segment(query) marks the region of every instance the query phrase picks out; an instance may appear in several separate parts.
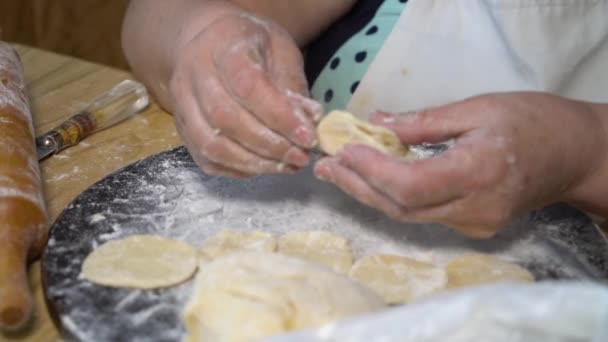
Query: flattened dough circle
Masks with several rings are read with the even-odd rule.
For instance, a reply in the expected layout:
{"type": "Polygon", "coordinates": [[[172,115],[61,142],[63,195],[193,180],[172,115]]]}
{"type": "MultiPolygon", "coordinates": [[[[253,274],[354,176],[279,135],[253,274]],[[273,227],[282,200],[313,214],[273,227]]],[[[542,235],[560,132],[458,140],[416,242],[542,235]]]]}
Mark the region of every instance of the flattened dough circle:
{"type": "Polygon", "coordinates": [[[186,243],[151,235],[133,235],[123,239],[110,241],[94,250],[84,261],[81,272],[85,279],[97,284],[116,287],[128,287],[140,289],[152,289],[176,285],[190,278],[197,268],[197,256],[195,248],[186,243]]]}
{"type": "Polygon", "coordinates": [[[200,257],[206,260],[213,259],[226,254],[241,250],[245,250],[263,252],[275,252],[277,245],[275,237],[270,233],[259,231],[247,231],[223,230],[205,240],[199,249],[199,253],[200,257]]]}
{"type": "Polygon", "coordinates": [[[502,260],[492,255],[481,254],[477,253],[473,253],[460,256],[453,259],[446,265],[446,269],[448,277],[448,288],[454,288],[501,282],[534,282],[535,278],[528,270],[516,264],[502,260]]]}
{"type": "Polygon", "coordinates": [[[357,261],[351,270],[350,276],[370,288],[383,297],[386,302],[390,304],[395,304],[406,303],[444,288],[447,282],[447,276],[444,270],[436,267],[432,264],[422,262],[402,256],[394,255],[378,254],[365,257],[357,261]]]}
{"type": "Polygon", "coordinates": [[[335,234],[325,231],[298,231],[288,233],[278,238],[278,252],[284,254],[300,258],[325,265],[330,267],[335,271],[342,273],[348,273],[353,264],[353,258],[349,241],[335,234]]]}
{"type": "Polygon", "coordinates": [[[329,322],[350,316],[380,309],[385,306],[381,298],[372,291],[343,275],[338,274],[320,265],[296,258],[274,253],[240,251],[219,257],[207,264],[205,270],[197,275],[193,293],[185,309],[183,318],[188,334],[186,341],[244,342],[255,341],[292,330],[316,327],[329,322]]]}

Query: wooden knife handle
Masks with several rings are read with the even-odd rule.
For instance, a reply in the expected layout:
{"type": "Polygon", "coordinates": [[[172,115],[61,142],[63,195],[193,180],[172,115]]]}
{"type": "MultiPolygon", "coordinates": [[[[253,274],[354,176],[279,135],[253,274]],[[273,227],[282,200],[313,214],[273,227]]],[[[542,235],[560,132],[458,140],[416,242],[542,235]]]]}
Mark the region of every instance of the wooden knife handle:
{"type": "Polygon", "coordinates": [[[44,246],[47,236],[48,220],[43,198],[41,181],[34,140],[33,128],[22,65],[18,55],[8,44],[0,42],[0,330],[14,330],[24,325],[31,316],[33,299],[29,288],[26,269],[28,260],[37,256],[44,246]]]}

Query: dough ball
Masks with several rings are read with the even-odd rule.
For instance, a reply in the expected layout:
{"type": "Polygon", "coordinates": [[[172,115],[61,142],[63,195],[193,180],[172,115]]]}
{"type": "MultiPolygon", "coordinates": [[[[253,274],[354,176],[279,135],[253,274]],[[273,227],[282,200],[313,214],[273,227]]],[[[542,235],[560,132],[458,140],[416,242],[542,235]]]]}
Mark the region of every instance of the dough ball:
{"type": "Polygon", "coordinates": [[[449,262],[446,267],[448,278],[448,288],[454,288],[472,286],[482,284],[504,282],[534,282],[534,276],[526,269],[516,264],[504,261],[492,255],[478,254],[465,254],[454,259],[449,262]]]}
{"type": "Polygon", "coordinates": [[[447,277],[446,273],[443,269],[435,267],[434,265],[397,255],[372,255],[363,258],[357,261],[351,270],[350,274],[352,278],[367,286],[383,297],[386,302],[390,304],[395,304],[406,303],[444,288],[447,282],[447,277]]]}
{"type": "Polygon", "coordinates": [[[152,289],[176,285],[190,278],[197,269],[197,254],[195,248],[186,243],[151,235],[134,235],[123,239],[110,241],[95,249],[85,260],[82,266],[82,274],[85,279],[97,284],[116,287],[128,287],[140,289],[152,289]]]}
{"type": "Polygon", "coordinates": [[[303,231],[288,233],[278,238],[278,251],[283,254],[301,258],[306,260],[323,264],[330,267],[337,272],[348,273],[352,266],[353,260],[349,242],[345,239],[337,235],[324,231],[303,231]]]}
{"type": "Polygon", "coordinates": [[[274,252],[276,249],[276,239],[269,233],[258,231],[247,231],[223,230],[207,239],[203,243],[199,250],[199,255],[205,260],[209,260],[239,250],[247,250],[265,252],[274,252]]]}
{"type": "Polygon", "coordinates": [[[316,327],[335,320],[384,308],[383,300],[370,290],[345,276],[336,273],[322,266],[300,259],[274,253],[240,251],[217,258],[206,265],[205,271],[197,274],[193,293],[185,309],[183,316],[188,335],[185,341],[203,341],[226,342],[255,341],[291,330],[316,327]]]}
{"type": "Polygon", "coordinates": [[[334,155],[343,147],[348,144],[354,143],[367,145],[384,153],[398,158],[409,159],[413,158],[413,154],[410,154],[408,147],[402,145],[395,133],[388,129],[383,127],[370,124],[355,117],[351,113],[340,111],[332,111],[322,119],[317,128],[317,132],[321,150],[329,155],[334,155]]]}

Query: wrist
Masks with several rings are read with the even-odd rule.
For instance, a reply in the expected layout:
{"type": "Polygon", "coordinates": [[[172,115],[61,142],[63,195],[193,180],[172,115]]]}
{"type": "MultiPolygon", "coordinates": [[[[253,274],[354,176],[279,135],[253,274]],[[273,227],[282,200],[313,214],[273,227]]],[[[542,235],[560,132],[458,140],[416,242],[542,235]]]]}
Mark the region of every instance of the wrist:
{"type": "Polygon", "coordinates": [[[170,36],[165,45],[161,61],[160,70],[150,75],[158,78],[147,83],[152,84],[152,92],[155,96],[156,100],[166,109],[170,111],[174,110],[171,106],[170,83],[176,69],[182,61],[183,54],[188,50],[188,45],[217,21],[224,17],[241,15],[247,12],[239,6],[234,4],[230,1],[221,1],[211,0],[209,1],[203,1],[204,5],[190,8],[185,15],[181,17],[179,24],[179,28],[170,36]]]}
{"type": "Polygon", "coordinates": [[[212,23],[216,18],[229,13],[243,13],[242,9],[230,1],[212,0],[181,0],[163,1],[131,0],[125,16],[122,31],[122,44],[124,53],[135,76],[146,85],[156,100],[167,110],[168,98],[167,88],[177,61],[179,51],[192,39],[212,23]]]}
{"type": "Polygon", "coordinates": [[[595,136],[592,153],[594,157],[594,161],[588,169],[580,181],[567,191],[565,198],[566,201],[584,210],[604,217],[608,217],[608,104],[589,104],[592,113],[595,117],[597,134],[590,134],[590,136],[595,136]]]}
{"type": "Polygon", "coordinates": [[[173,43],[168,51],[169,55],[168,58],[172,64],[176,62],[177,54],[181,51],[194,39],[213,24],[215,22],[223,17],[233,15],[239,15],[247,12],[243,8],[230,1],[220,1],[212,0],[207,2],[204,6],[193,8],[184,20],[182,21],[180,29],[176,33],[173,43]]]}

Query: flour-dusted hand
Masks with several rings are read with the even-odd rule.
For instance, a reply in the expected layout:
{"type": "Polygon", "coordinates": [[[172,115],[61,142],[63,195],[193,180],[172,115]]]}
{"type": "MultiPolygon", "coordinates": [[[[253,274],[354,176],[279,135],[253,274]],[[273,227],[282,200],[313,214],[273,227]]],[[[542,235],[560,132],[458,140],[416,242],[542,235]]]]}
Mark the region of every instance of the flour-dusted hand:
{"type": "Polygon", "coordinates": [[[539,93],[527,92],[483,95],[441,107],[399,116],[382,113],[374,114],[372,121],[392,129],[406,145],[455,139],[454,147],[434,158],[408,162],[398,160],[364,146],[347,146],[335,157],[323,159],[315,166],[315,173],[319,178],[332,182],[365,204],[374,207],[399,220],[406,221],[444,223],[472,237],[491,237],[515,215],[557,201],[567,201],[596,208],[602,207],[592,204],[607,183],[601,180],[601,173],[607,170],[608,149],[605,113],[598,112],[598,106],[539,93]]]}
{"type": "Polygon", "coordinates": [[[321,114],[321,106],[313,102],[302,100],[307,94],[307,85],[303,71],[303,63],[300,51],[287,32],[273,23],[244,12],[225,15],[216,20],[176,52],[176,64],[171,78],[169,90],[177,127],[194,159],[203,170],[212,174],[226,174],[236,176],[248,176],[266,173],[289,172],[307,164],[309,160],[307,152],[316,142],[314,122],[321,114]]]}
{"type": "Polygon", "coordinates": [[[299,46],[304,46],[353,6],[355,0],[294,0],[290,1],[212,0],[131,0],[123,27],[123,45],[126,57],[136,76],[146,85],[157,102],[165,109],[174,114],[176,125],[191,154],[199,166],[209,174],[245,177],[269,173],[292,172],[309,163],[309,151],[316,143],[315,121],[322,115],[322,106],[309,98],[307,81],[304,74],[303,59],[299,46]]]}

